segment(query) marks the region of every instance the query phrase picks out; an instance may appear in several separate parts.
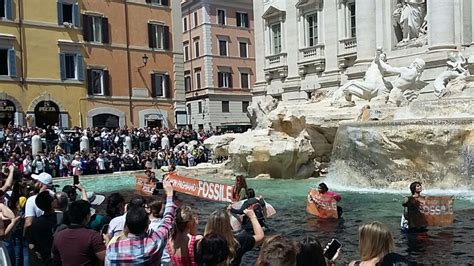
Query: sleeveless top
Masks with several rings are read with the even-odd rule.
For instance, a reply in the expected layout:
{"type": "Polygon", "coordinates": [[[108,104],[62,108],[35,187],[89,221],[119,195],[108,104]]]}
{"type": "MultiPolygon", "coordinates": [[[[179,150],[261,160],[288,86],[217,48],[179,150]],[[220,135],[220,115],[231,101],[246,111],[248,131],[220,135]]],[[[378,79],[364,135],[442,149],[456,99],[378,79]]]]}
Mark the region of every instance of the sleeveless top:
{"type": "Polygon", "coordinates": [[[169,253],[170,258],[173,266],[197,266],[197,264],[194,260],[194,247],[196,239],[196,236],[191,236],[191,239],[188,244],[188,256],[185,257],[181,256],[175,256],[172,247],[171,239],[168,240],[167,248],[169,253]]]}

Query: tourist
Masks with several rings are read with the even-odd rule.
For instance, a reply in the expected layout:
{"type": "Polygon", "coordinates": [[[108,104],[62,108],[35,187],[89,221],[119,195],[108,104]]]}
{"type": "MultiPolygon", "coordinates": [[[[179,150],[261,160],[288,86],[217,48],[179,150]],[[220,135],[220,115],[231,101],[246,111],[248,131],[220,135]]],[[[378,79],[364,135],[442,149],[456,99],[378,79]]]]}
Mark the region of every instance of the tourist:
{"type": "Polygon", "coordinates": [[[166,240],[171,229],[174,221],[176,210],[176,206],[173,200],[173,186],[167,177],[163,182],[165,192],[167,196],[163,218],[163,222],[155,231],[147,233],[149,218],[146,212],[145,208],[136,206],[131,208],[126,215],[126,222],[127,234],[122,237],[108,246],[106,256],[106,265],[120,265],[124,264],[129,265],[159,265],[163,254],[163,250],[166,245],[166,240]]]}
{"type": "Polygon", "coordinates": [[[123,196],[119,193],[116,192],[111,194],[107,197],[106,212],[106,219],[105,224],[109,224],[111,220],[119,216],[123,215],[124,211],[125,204],[125,200],[123,196]]]}
{"type": "MultiPolygon", "coordinates": [[[[342,197],[338,193],[330,191],[329,190],[328,186],[324,183],[320,183],[318,186],[318,190],[319,194],[320,194],[327,197],[332,197],[337,202],[341,201],[342,197]]],[[[343,217],[342,216],[342,208],[339,206],[337,206],[337,213],[339,218],[343,217]]]]}
{"type": "MultiPolygon", "coordinates": [[[[230,213],[238,215],[243,215],[245,210],[249,208],[253,209],[261,227],[265,227],[265,220],[266,206],[265,202],[262,197],[255,197],[255,191],[251,188],[247,188],[247,200],[245,200],[239,209],[230,208],[230,213]]],[[[253,232],[253,228],[251,223],[248,217],[244,215],[241,222],[241,228],[249,232],[253,232]]]]}
{"type": "Polygon", "coordinates": [[[25,235],[28,240],[29,246],[32,251],[30,258],[30,262],[34,265],[53,265],[51,254],[51,250],[54,238],[53,235],[57,227],[62,223],[62,219],[58,219],[58,216],[55,211],[57,207],[57,201],[54,193],[49,190],[45,190],[37,195],[35,202],[38,207],[45,213],[34,220],[31,226],[27,230],[25,235]]]}
{"type": "Polygon", "coordinates": [[[394,251],[394,242],[392,234],[389,229],[385,224],[378,222],[373,222],[362,225],[359,229],[359,248],[360,260],[353,261],[349,264],[350,266],[363,265],[375,265],[382,260],[384,256],[394,251]]]}
{"type": "Polygon", "coordinates": [[[116,217],[110,221],[108,230],[107,234],[110,239],[114,238],[116,236],[120,235],[124,229],[126,221],[126,219],[127,211],[133,208],[136,208],[145,207],[146,203],[146,199],[144,197],[137,195],[136,195],[130,200],[129,204],[125,205],[124,210],[124,214],[120,216],[116,217]]]}
{"type": "Polygon", "coordinates": [[[270,266],[274,265],[283,266],[292,266],[296,265],[297,257],[297,248],[294,242],[285,237],[281,235],[276,235],[270,237],[266,239],[262,245],[259,256],[255,265],[258,266],[270,266]]]}
{"type": "Polygon", "coordinates": [[[68,228],[61,231],[55,235],[52,250],[55,265],[95,265],[104,261],[105,253],[105,246],[102,238],[99,233],[86,227],[91,217],[91,213],[90,209],[91,205],[88,201],[79,200],[72,203],[69,210],[69,217],[71,224],[68,228]]]}
{"type": "MultiPolygon", "coordinates": [[[[25,222],[24,227],[25,229],[31,225],[34,219],[43,215],[43,211],[37,207],[35,202],[36,198],[36,194],[27,199],[25,210],[25,222]]],[[[52,176],[49,174],[44,172],[38,175],[32,174],[31,176],[35,181],[35,189],[39,191],[39,193],[48,190],[53,190],[53,183],[52,176]]]]}
{"type": "Polygon", "coordinates": [[[264,237],[264,233],[253,210],[249,209],[244,210],[244,214],[250,218],[255,234],[251,234],[245,231],[241,232],[234,236],[230,222],[229,215],[226,210],[221,209],[210,214],[205,229],[204,236],[212,232],[220,234],[226,239],[229,249],[229,256],[226,262],[231,265],[239,265],[244,254],[248,251],[252,250],[258,243],[262,241],[264,237]]]}
{"type": "Polygon", "coordinates": [[[190,206],[183,206],[177,210],[177,212],[173,232],[167,244],[167,249],[173,266],[193,266],[197,265],[194,260],[195,260],[194,250],[196,241],[202,239],[202,235],[197,235],[197,231],[198,219],[197,215],[190,206]]]}
{"type": "Polygon", "coordinates": [[[241,175],[237,175],[235,178],[235,183],[233,187],[233,191],[232,193],[234,202],[235,201],[239,201],[243,200],[247,198],[247,186],[245,178],[241,175]]]}
{"type": "Polygon", "coordinates": [[[324,251],[319,241],[315,238],[307,236],[304,240],[299,243],[299,251],[297,257],[297,261],[296,266],[324,266],[335,265],[335,261],[339,255],[339,250],[336,254],[331,260],[327,259],[324,255],[324,251]]]}
{"type": "Polygon", "coordinates": [[[222,235],[215,233],[211,232],[203,237],[196,245],[196,252],[195,257],[197,262],[199,266],[226,266],[227,259],[230,254],[229,246],[226,240],[222,235]]]}

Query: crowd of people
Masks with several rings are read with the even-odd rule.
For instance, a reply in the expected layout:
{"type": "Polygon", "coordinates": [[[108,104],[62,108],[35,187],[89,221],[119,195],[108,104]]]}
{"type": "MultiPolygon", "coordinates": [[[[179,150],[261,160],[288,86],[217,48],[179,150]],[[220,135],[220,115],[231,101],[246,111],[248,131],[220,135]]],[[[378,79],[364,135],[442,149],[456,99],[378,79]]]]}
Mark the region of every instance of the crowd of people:
{"type": "MultiPolygon", "coordinates": [[[[198,229],[199,222],[196,208],[185,204],[175,197],[172,184],[166,176],[162,179],[164,197],[155,196],[147,198],[134,194],[128,201],[121,193],[113,193],[106,197],[89,192],[79,183],[63,187],[60,192],[56,192],[52,176],[46,172],[31,175],[31,181],[24,179],[14,165],[10,165],[0,188],[1,197],[0,208],[0,237],[1,241],[0,256],[3,265],[181,265],[241,265],[243,256],[249,251],[259,247],[259,255],[255,265],[261,266],[274,265],[288,266],[301,265],[335,265],[341,250],[339,246],[329,258],[326,251],[329,247],[320,244],[317,239],[308,237],[300,243],[280,234],[266,235],[264,228],[264,199],[255,196],[255,191],[247,186],[244,178],[238,177],[235,181],[240,185],[234,190],[235,200],[245,200],[241,210],[234,210],[230,204],[228,208],[217,209],[208,216],[204,231],[199,234],[198,229]],[[231,218],[234,214],[239,217],[243,229],[236,231],[231,224],[231,218]],[[105,201],[105,213],[97,213],[96,208],[105,201]]],[[[350,265],[394,265],[408,265],[408,261],[394,252],[394,240],[389,228],[381,222],[373,222],[360,226],[359,231],[359,259],[352,261],[350,265]]]]}
{"type": "Polygon", "coordinates": [[[180,129],[124,128],[111,129],[103,128],[92,128],[82,129],[78,128],[67,130],[49,126],[44,129],[29,127],[18,127],[12,125],[0,131],[0,161],[6,165],[15,164],[25,176],[46,172],[55,177],[61,177],[79,174],[84,175],[108,173],[119,171],[125,171],[147,169],[158,169],[163,166],[173,164],[183,166],[194,166],[200,163],[209,161],[211,156],[210,150],[206,149],[203,144],[205,139],[221,132],[213,131],[200,131],[180,129]],[[42,152],[32,155],[32,138],[35,134],[42,138],[42,152]],[[80,144],[82,136],[88,136],[89,150],[81,150],[80,144]],[[130,137],[131,147],[126,146],[126,137],[130,137]]]}

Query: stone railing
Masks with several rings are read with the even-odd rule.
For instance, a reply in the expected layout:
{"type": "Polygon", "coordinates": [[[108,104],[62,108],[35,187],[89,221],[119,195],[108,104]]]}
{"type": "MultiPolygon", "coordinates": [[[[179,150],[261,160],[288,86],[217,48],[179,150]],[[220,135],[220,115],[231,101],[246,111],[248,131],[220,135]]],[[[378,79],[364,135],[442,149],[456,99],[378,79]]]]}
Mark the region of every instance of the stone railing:
{"type": "Polygon", "coordinates": [[[300,49],[299,52],[299,62],[303,62],[315,60],[324,58],[324,45],[322,44],[318,44],[318,45],[310,47],[300,49]]]}
{"type": "Polygon", "coordinates": [[[274,55],[266,56],[265,67],[266,69],[277,68],[282,67],[287,65],[287,54],[285,53],[281,53],[274,55]]]}
{"type": "Polygon", "coordinates": [[[356,38],[349,38],[345,39],[339,40],[340,46],[339,45],[340,51],[341,52],[352,52],[352,49],[354,52],[357,46],[357,42],[356,38]]]}

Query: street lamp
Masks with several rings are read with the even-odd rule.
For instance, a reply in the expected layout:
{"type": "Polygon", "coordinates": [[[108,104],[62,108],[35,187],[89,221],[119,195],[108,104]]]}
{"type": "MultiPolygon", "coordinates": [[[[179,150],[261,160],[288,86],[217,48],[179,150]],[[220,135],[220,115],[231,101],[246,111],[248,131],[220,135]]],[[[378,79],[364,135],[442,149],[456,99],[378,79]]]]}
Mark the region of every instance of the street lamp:
{"type": "Polygon", "coordinates": [[[148,57],[147,54],[144,54],[142,58],[144,65],[146,66],[148,61],[148,57]]]}

